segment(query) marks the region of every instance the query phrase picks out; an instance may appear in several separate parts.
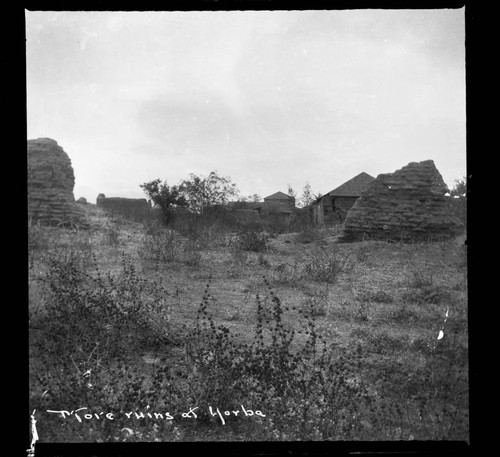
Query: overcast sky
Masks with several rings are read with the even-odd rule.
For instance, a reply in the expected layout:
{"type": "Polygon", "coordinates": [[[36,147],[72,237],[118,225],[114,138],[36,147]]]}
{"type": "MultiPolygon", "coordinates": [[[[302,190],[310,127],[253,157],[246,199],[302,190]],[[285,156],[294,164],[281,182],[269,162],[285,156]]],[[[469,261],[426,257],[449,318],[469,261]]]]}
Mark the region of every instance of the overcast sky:
{"type": "Polygon", "coordinates": [[[192,173],[205,176],[214,170],[236,183],[242,195],[257,193],[263,197],[291,186],[300,194],[307,181],[315,192],[326,193],[363,171],[375,176],[401,168],[410,162],[432,159],[450,187],[466,173],[465,84],[465,13],[463,9],[405,10],[136,12],[26,12],[27,102],[27,139],[46,137],[55,139],[70,156],[76,177],[75,198],[84,197],[93,203],[99,192],[108,196],[145,197],[138,184],[158,178],[175,185],[192,173]]]}

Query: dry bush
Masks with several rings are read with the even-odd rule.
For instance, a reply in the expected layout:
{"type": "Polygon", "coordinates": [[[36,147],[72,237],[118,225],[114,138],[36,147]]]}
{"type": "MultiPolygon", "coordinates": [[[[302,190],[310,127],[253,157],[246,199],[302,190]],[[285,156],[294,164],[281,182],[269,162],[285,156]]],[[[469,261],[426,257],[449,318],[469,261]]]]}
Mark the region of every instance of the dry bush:
{"type": "Polygon", "coordinates": [[[331,284],[335,282],[340,274],[346,272],[350,271],[353,265],[351,257],[349,255],[333,251],[329,251],[328,248],[322,247],[324,248],[317,248],[306,254],[306,259],[303,266],[303,277],[309,281],[330,283],[331,284]]]}

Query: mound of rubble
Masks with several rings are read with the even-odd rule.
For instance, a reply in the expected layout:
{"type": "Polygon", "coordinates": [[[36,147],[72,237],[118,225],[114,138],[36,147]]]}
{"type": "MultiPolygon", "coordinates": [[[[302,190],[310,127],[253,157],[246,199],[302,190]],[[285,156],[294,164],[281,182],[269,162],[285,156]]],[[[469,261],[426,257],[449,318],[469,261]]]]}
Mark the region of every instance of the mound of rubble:
{"type": "Polygon", "coordinates": [[[348,212],[341,235],[339,240],[346,242],[368,240],[404,241],[402,242],[443,240],[459,236],[464,230],[464,226],[451,212],[450,197],[446,195],[449,191],[432,159],[420,162],[413,162],[393,173],[379,174],[375,180],[371,182],[348,212]]]}
{"type": "Polygon", "coordinates": [[[75,181],[74,173],[69,156],[52,138],[40,138],[33,140],[28,140],[27,145],[28,188],[28,219],[30,223],[36,223],[47,225],[85,228],[89,225],[82,207],[76,203],[73,192],[75,181]]]}

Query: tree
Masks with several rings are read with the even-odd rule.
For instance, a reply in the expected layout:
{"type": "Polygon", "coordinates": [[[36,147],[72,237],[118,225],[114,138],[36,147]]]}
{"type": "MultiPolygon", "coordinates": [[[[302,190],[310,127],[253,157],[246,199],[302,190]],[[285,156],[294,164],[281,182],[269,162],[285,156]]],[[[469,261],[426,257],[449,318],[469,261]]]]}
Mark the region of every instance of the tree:
{"type": "Polygon", "coordinates": [[[313,203],[316,199],[312,191],[311,185],[307,182],[303,189],[301,197],[300,197],[298,206],[302,207],[306,207],[313,203]]]}
{"type": "Polygon", "coordinates": [[[467,227],[467,185],[466,178],[462,177],[464,178],[455,180],[455,186],[450,190],[451,206],[452,210],[457,217],[462,221],[465,227],[467,227]]]}
{"type": "Polygon", "coordinates": [[[236,197],[239,193],[235,183],[232,183],[230,177],[222,177],[218,175],[216,171],[212,171],[208,177],[200,177],[190,173],[189,179],[183,181],[179,187],[180,191],[188,203],[191,210],[197,213],[202,213],[207,208],[219,205],[226,205],[230,198],[236,197]]]}
{"type": "Polygon", "coordinates": [[[296,191],[288,184],[288,195],[293,198],[296,199],[297,195],[296,191]]]}
{"type": "Polygon", "coordinates": [[[243,196],[238,199],[239,202],[260,202],[261,200],[261,196],[258,194],[254,194],[247,196],[243,196]]]}
{"type": "Polygon", "coordinates": [[[176,208],[188,206],[188,202],[182,194],[179,186],[169,186],[165,180],[162,184],[161,178],[154,180],[140,185],[140,186],[156,207],[160,209],[164,220],[166,223],[170,221],[172,216],[172,210],[176,208]]]}
{"type": "Polygon", "coordinates": [[[459,179],[455,180],[455,184],[453,188],[451,189],[450,194],[451,197],[466,197],[467,189],[467,185],[465,176],[461,179],[459,179]]]}

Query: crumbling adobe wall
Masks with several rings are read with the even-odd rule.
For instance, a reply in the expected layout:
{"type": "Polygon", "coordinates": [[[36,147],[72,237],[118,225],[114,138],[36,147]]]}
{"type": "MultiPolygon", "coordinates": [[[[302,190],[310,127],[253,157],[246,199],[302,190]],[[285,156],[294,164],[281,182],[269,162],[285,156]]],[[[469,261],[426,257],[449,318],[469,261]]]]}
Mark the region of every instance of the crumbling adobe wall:
{"type": "Polygon", "coordinates": [[[139,222],[145,220],[151,212],[151,207],[146,199],[138,199],[118,197],[105,197],[104,194],[99,194],[96,200],[96,205],[111,215],[118,215],[130,220],[139,222]]]}
{"type": "Polygon", "coordinates": [[[360,197],[348,212],[340,239],[342,241],[358,241],[366,239],[397,241],[427,241],[448,239],[454,237],[463,232],[464,228],[462,223],[450,213],[449,197],[445,196],[448,189],[435,165],[431,159],[423,162],[413,162],[393,173],[381,174],[363,191],[360,197]]]}
{"type": "Polygon", "coordinates": [[[75,181],[74,173],[69,156],[52,138],[40,138],[27,141],[28,193],[28,220],[32,223],[39,223],[43,225],[68,226],[87,228],[89,225],[82,207],[76,204],[73,192],[75,181]]]}
{"type": "Polygon", "coordinates": [[[232,217],[237,221],[243,223],[259,223],[261,219],[258,211],[249,209],[232,209],[227,212],[232,217]]]}

